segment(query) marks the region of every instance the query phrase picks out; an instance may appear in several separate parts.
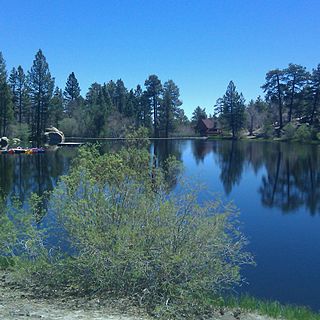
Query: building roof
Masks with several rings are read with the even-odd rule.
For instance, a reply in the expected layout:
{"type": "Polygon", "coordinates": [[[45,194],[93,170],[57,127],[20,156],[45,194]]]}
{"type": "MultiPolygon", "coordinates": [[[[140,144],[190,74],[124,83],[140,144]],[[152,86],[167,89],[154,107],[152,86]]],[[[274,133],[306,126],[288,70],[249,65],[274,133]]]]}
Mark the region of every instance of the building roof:
{"type": "Polygon", "coordinates": [[[201,119],[201,120],[206,127],[208,129],[212,129],[214,128],[214,124],[215,124],[213,120],[211,119],[201,119]]]}

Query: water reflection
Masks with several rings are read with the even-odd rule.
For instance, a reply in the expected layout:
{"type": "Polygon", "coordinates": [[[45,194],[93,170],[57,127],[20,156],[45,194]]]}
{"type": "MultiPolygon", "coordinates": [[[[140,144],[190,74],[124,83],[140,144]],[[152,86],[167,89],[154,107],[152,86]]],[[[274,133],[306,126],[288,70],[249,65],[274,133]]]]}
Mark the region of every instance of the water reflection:
{"type": "Polygon", "coordinates": [[[284,212],[290,212],[295,210],[304,204],[309,211],[313,216],[316,212],[320,212],[320,175],[319,148],[314,146],[287,144],[278,144],[273,148],[268,147],[268,152],[265,154],[266,158],[265,165],[268,173],[263,177],[260,190],[262,204],[271,207],[275,206],[280,208],[284,212]]]}
{"type": "MultiPolygon", "coordinates": [[[[153,142],[151,150],[156,157],[155,166],[165,166],[167,158],[174,155],[176,159],[185,161],[184,167],[204,165],[208,177],[213,169],[212,165],[204,164],[205,160],[213,156],[214,160],[213,166],[219,171],[219,179],[226,195],[230,194],[235,186],[239,186],[247,170],[253,172],[260,181],[256,196],[260,197],[261,204],[265,207],[278,208],[284,213],[294,212],[301,207],[305,207],[312,215],[320,212],[320,146],[282,143],[230,141],[212,141],[158,140],[153,142]]],[[[67,173],[72,159],[77,155],[77,148],[64,148],[59,150],[36,155],[0,155],[0,198],[8,199],[14,195],[19,197],[22,202],[26,201],[32,192],[42,195],[45,191],[53,189],[60,175],[67,173]]],[[[176,187],[178,172],[170,171],[166,177],[172,191],[176,187]]],[[[103,153],[111,147],[106,145],[102,149],[103,153]]]]}
{"type": "Polygon", "coordinates": [[[170,190],[173,190],[176,186],[178,182],[178,177],[180,172],[176,170],[169,170],[168,165],[168,161],[167,161],[170,157],[174,157],[176,160],[181,161],[182,155],[182,151],[186,145],[186,141],[176,140],[177,141],[171,140],[155,140],[151,147],[151,153],[153,151],[154,156],[154,161],[153,166],[157,167],[161,166],[165,171],[165,179],[168,186],[170,190]]]}
{"type": "MultiPolygon", "coordinates": [[[[67,172],[70,166],[71,159],[75,157],[76,153],[75,149],[65,149],[44,153],[46,154],[38,154],[28,155],[24,154],[10,155],[0,155],[0,198],[5,199],[4,204],[8,205],[12,197],[17,197],[23,204],[30,198],[31,193],[35,193],[41,197],[44,193],[44,192],[52,190],[56,184],[59,177],[67,172]]],[[[42,204],[42,208],[46,206],[46,200],[42,204]]]]}
{"type": "Polygon", "coordinates": [[[239,185],[243,177],[244,167],[249,166],[256,174],[260,169],[264,168],[266,173],[262,175],[259,190],[262,205],[268,207],[278,207],[285,213],[293,212],[304,205],[312,215],[320,212],[320,163],[319,146],[288,143],[281,143],[229,141],[212,141],[214,142],[195,141],[192,146],[192,151],[197,164],[203,161],[211,152],[216,156],[220,172],[220,180],[224,188],[226,195],[230,194],[235,185],[239,185]]]}

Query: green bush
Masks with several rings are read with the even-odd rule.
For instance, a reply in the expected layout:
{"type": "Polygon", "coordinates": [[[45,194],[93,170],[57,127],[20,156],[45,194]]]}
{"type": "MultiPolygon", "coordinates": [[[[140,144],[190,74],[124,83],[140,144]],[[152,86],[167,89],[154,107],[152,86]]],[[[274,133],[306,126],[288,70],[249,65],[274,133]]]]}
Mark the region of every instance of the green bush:
{"type": "Polygon", "coordinates": [[[20,139],[23,142],[28,142],[30,138],[31,132],[30,128],[27,124],[23,123],[19,124],[13,124],[9,126],[8,131],[8,135],[11,139],[14,138],[20,139]]]}
{"type": "Polygon", "coordinates": [[[306,124],[302,124],[296,131],[294,135],[294,138],[299,141],[307,141],[311,140],[312,136],[312,133],[310,129],[306,124]]]}
{"type": "Polygon", "coordinates": [[[78,136],[80,132],[79,125],[78,121],[74,118],[65,118],[60,121],[59,122],[59,130],[61,130],[64,134],[66,136],[78,136]]]}
{"type": "Polygon", "coordinates": [[[274,128],[272,124],[266,124],[268,125],[264,125],[262,131],[262,136],[267,139],[272,138],[274,135],[274,128]]]}
{"type": "Polygon", "coordinates": [[[71,291],[75,294],[99,294],[109,296],[125,297],[137,302],[159,317],[174,318],[187,312],[190,316],[205,312],[209,306],[204,303],[206,296],[215,296],[241,282],[240,265],[252,263],[252,256],[243,250],[246,240],[238,230],[237,211],[231,204],[224,204],[218,200],[210,201],[201,205],[197,204],[197,194],[192,192],[179,196],[168,193],[168,185],[174,171],[177,175],[179,164],[171,158],[164,169],[153,167],[150,153],[145,149],[126,147],[115,153],[111,153],[100,156],[96,149],[80,149],[80,155],[69,175],[63,178],[52,194],[50,202],[51,209],[73,249],[63,252],[57,247],[47,247],[45,255],[43,250],[45,239],[41,241],[36,231],[28,241],[27,257],[23,254],[16,265],[22,281],[35,283],[41,291],[71,291]]]}
{"type": "Polygon", "coordinates": [[[283,133],[282,137],[287,140],[290,140],[294,138],[296,130],[296,127],[291,123],[286,124],[283,128],[283,133]]]}

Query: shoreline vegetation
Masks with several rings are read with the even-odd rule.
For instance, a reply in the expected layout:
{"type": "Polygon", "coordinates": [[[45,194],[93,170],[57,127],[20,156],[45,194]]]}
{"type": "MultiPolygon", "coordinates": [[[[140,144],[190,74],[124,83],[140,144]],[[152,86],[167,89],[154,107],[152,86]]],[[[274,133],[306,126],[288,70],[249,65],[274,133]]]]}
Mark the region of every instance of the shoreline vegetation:
{"type": "Polygon", "coordinates": [[[13,200],[13,207],[7,208],[5,199],[0,199],[0,206],[3,213],[0,217],[0,264],[5,264],[22,288],[35,287],[40,295],[99,296],[129,299],[155,317],[163,319],[196,319],[207,316],[218,306],[220,310],[238,308],[292,320],[319,319],[319,315],[303,307],[286,307],[274,302],[261,302],[252,298],[221,300],[222,293],[242,283],[241,266],[254,264],[251,254],[245,250],[247,241],[238,228],[237,216],[239,212],[232,204],[216,199],[203,204],[197,204],[197,192],[193,189],[184,195],[174,196],[169,192],[169,186],[181,168],[175,159],[170,158],[160,167],[145,147],[148,137],[171,139],[185,139],[193,135],[207,135],[206,130],[216,130],[223,133],[208,139],[220,139],[320,143],[319,97],[320,93],[320,64],[309,72],[305,67],[291,63],[283,70],[276,69],[267,72],[263,89],[266,97],[247,102],[231,80],[225,93],[207,113],[205,108],[196,107],[190,119],[185,115],[178,86],[170,79],[163,83],[156,74],[149,75],[144,84],[128,90],[121,79],[100,84],[93,83],[84,97],[80,95],[81,89],[74,72],[70,73],[64,90],[56,87],[43,51],[39,49],[29,71],[25,73],[20,65],[8,74],[4,58],[0,51],[0,135],[27,141],[34,140],[39,147],[43,142],[45,127],[54,125],[70,137],[118,137],[125,140],[126,146],[117,152],[100,155],[97,149],[80,148],[80,153],[70,173],[62,178],[58,186],[44,197],[32,196],[28,208],[13,200]],[[198,126],[205,119],[210,119],[214,125],[205,129],[198,126]],[[41,224],[47,213],[53,215],[49,225],[41,224]],[[250,134],[243,139],[243,132],[250,134]],[[257,138],[248,138],[255,133],[257,138]]]}
{"type": "Polygon", "coordinates": [[[268,71],[265,77],[265,82],[261,87],[266,97],[259,96],[254,100],[246,102],[242,93],[238,92],[234,82],[230,81],[223,96],[206,109],[200,106],[195,108],[190,118],[186,115],[180,95],[180,88],[171,78],[163,83],[156,74],[149,75],[142,85],[138,84],[135,88],[127,88],[122,79],[108,81],[102,84],[93,83],[85,94],[81,95],[81,88],[74,72],[69,73],[64,89],[55,86],[55,80],[51,73],[44,53],[39,49],[29,71],[25,72],[21,66],[15,67],[8,73],[4,57],[0,51],[0,136],[7,136],[11,139],[16,138],[24,142],[32,141],[39,146],[44,143],[44,132],[47,127],[53,126],[64,132],[66,137],[83,137],[92,138],[96,137],[123,138],[129,130],[144,127],[148,132],[148,136],[156,138],[184,137],[198,135],[207,136],[210,131],[214,130],[223,134],[229,134],[235,139],[240,138],[244,132],[250,136],[256,133],[260,137],[267,139],[280,138],[287,140],[312,141],[320,141],[320,64],[310,71],[300,65],[289,63],[287,68],[268,71]],[[214,126],[206,128],[199,126],[202,120],[211,120],[214,126]]]}
{"type": "MultiPolygon", "coordinates": [[[[34,288],[40,296],[56,295],[85,296],[97,295],[109,299],[128,299],[145,310],[152,316],[164,319],[184,319],[186,314],[191,320],[211,312],[212,306],[208,305],[205,297],[218,297],[222,292],[242,283],[240,268],[254,263],[251,254],[245,250],[247,240],[239,230],[237,221],[238,211],[232,203],[224,203],[218,198],[198,204],[196,200],[199,189],[188,188],[181,194],[170,193],[170,186],[182,170],[181,164],[173,158],[168,158],[161,167],[150,153],[147,141],[133,140],[117,151],[100,155],[96,148],[79,148],[79,155],[67,176],[62,177],[59,184],[43,198],[33,195],[28,210],[17,201],[12,208],[2,206],[5,214],[0,216],[0,252],[21,288],[34,288]],[[43,207],[45,200],[48,211],[43,207]]],[[[146,136],[146,129],[131,133],[128,138],[146,136]]]]}
{"type": "Polygon", "coordinates": [[[57,187],[43,199],[33,194],[28,210],[17,201],[12,209],[3,207],[6,214],[0,216],[0,265],[12,278],[18,288],[22,290],[32,290],[34,297],[50,299],[55,297],[67,299],[98,298],[104,300],[122,299],[148,313],[150,317],[165,319],[195,319],[212,317],[219,319],[256,319],[255,314],[290,320],[319,320],[320,316],[304,307],[284,306],[276,302],[264,302],[248,296],[237,298],[223,298],[225,292],[241,283],[241,266],[254,264],[251,254],[245,251],[247,240],[239,230],[237,220],[238,210],[231,203],[224,203],[217,198],[202,204],[195,203],[197,193],[192,187],[187,194],[171,196],[168,187],[182,169],[180,164],[172,157],[160,168],[147,150],[148,142],[134,139],[143,136],[147,137],[147,130],[141,129],[130,134],[124,148],[100,156],[98,149],[81,147],[79,156],[75,161],[69,174],[63,177],[57,187]],[[40,223],[47,214],[51,215],[52,224],[40,223]],[[50,213],[42,206],[45,200],[50,213]]]}
{"type": "MultiPolygon", "coordinates": [[[[48,319],[61,319],[62,315],[66,319],[89,319],[110,320],[110,316],[115,320],[149,320],[157,318],[147,314],[144,309],[131,300],[126,298],[122,299],[107,298],[103,296],[95,295],[90,295],[78,296],[66,294],[62,295],[48,295],[39,293],[35,288],[23,288],[20,284],[15,281],[14,273],[2,265],[0,269],[0,292],[1,296],[0,309],[0,316],[6,317],[5,319],[15,319],[18,315],[20,319],[35,319],[39,318],[48,319]]],[[[211,319],[230,320],[234,319],[249,320],[270,320],[274,319],[291,320],[320,320],[320,314],[315,312],[304,306],[288,305],[273,301],[258,299],[248,295],[238,297],[234,296],[212,300],[206,298],[206,303],[210,305],[210,311],[201,315],[197,315],[195,319],[211,319]]],[[[188,316],[184,314],[183,319],[193,319],[193,315],[188,316]]]]}

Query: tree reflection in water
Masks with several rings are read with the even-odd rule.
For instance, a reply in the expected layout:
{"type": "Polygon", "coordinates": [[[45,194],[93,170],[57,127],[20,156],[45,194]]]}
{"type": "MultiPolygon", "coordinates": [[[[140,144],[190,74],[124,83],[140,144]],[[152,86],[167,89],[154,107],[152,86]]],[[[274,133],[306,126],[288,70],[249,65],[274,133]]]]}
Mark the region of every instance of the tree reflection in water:
{"type": "Polygon", "coordinates": [[[197,164],[204,161],[205,157],[212,152],[217,156],[220,173],[219,177],[226,194],[230,194],[234,186],[240,184],[245,166],[249,165],[256,174],[261,168],[265,168],[266,173],[262,177],[259,189],[262,204],[267,207],[277,207],[286,213],[293,212],[304,205],[312,215],[320,212],[320,149],[318,146],[279,142],[230,141],[195,141],[192,147],[192,151],[197,164]]]}
{"type": "MultiPolygon", "coordinates": [[[[183,153],[192,153],[194,159],[187,159],[197,165],[203,164],[210,177],[210,168],[204,161],[211,153],[216,160],[214,164],[220,172],[219,178],[227,195],[231,193],[234,187],[240,184],[246,168],[252,169],[255,174],[262,172],[260,185],[257,191],[259,195],[263,206],[280,208],[285,213],[295,212],[298,208],[305,207],[313,215],[320,212],[320,146],[314,145],[272,142],[236,141],[207,141],[197,140],[193,141],[179,140],[155,140],[151,147],[151,151],[155,156],[154,167],[165,166],[168,158],[173,155],[178,160],[182,160],[183,153]]],[[[48,152],[44,154],[32,155],[0,155],[0,199],[4,206],[8,205],[12,196],[18,197],[23,204],[30,196],[32,192],[41,196],[46,191],[52,190],[60,176],[68,172],[71,161],[77,154],[77,148],[63,148],[53,152],[48,152]]],[[[178,182],[178,171],[169,171],[166,177],[170,190],[174,190],[178,182]]],[[[100,149],[102,153],[109,149],[111,145],[106,145],[100,149]]],[[[111,149],[120,148],[119,144],[114,144],[111,149]]],[[[184,163],[186,167],[193,163],[184,163]]],[[[46,200],[42,205],[46,206],[46,200]]]]}
{"type": "MultiPolygon", "coordinates": [[[[71,150],[60,150],[53,152],[48,151],[44,154],[37,154],[29,155],[25,154],[7,155],[0,155],[0,196],[3,200],[3,205],[10,205],[11,200],[13,197],[18,198],[23,205],[26,205],[27,201],[32,193],[42,196],[47,191],[51,191],[56,184],[59,177],[67,172],[69,168],[71,159],[74,158],[76,150],[69,149],[71,150]]],[[[47,201],[44,199],[40,205],[42,209],[38,212],[44,212],[43,209],[46,209],[47,201]]],[[[42,216],[37,219],[41,220],[42,216]]]]}

